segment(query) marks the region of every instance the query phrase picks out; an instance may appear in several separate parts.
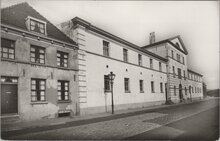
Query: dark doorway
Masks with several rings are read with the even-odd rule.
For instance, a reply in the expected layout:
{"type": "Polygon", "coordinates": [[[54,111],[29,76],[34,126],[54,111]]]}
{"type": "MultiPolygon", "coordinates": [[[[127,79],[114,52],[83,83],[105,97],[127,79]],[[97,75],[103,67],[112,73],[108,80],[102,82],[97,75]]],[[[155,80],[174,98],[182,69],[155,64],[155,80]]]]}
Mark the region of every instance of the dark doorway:
{"type": "Polygon", "coordinates": [[[179,84],[179,97],[181,101],[183,97],[182,92],[182,86],[183,85],[179,84]]]}
{"type": "Polygon", "coordinates": [[[168,101],[168,96],[167,87],[167,83],[165,83],[165,89],[166,101],[168,101]]]}
{"type": "Polygon", "coordinates": [[[18,113],[18,101],[17,88],[17,84],[1,84],[1,113],[4,114],[10,114],[14,113],[14,114],[18,113]]]}

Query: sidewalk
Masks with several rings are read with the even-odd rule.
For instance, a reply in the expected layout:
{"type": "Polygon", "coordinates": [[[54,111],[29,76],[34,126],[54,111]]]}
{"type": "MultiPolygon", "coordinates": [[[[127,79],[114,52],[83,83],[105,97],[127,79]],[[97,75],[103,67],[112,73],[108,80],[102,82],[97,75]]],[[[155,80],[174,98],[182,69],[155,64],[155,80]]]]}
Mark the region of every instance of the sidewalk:
{"type": "Polygon", "coordinates": [[[191,102],[180,103],[171,105],[156,105],[144,108],[133,109],[125,110],[115,111],[115,114],[113,115],[110,113],[101,113],[83,116],[76,116],[72,118],[69,117],[61,118],[45,119],[33,121],[24,121],[13,123],[6,123],[8,124],[1,123],[1,126],[2,132],[15,132],[21,130],[41,129],[42,128],[43,129],[48,128],[46,129],[62,128],[62,126],[76,126],[93,123],[98,122],[115,119],[121,118],[134,115],[139,114],[150,112],[152,112],[157,109],[161,109],[166,108],[173,106],[178,106],[183,104],[187,104],[197,102],[208,100],[211,98],[206,98],[204,99],[191,102]]]}

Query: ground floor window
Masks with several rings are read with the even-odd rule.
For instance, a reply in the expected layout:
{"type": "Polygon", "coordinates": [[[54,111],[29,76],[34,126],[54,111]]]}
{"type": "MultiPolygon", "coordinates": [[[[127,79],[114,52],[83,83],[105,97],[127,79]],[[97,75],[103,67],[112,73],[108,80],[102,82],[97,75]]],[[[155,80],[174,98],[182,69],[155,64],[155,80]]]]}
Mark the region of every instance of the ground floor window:
{"type": "Polygon", "coordinates": [[[130,92],[129,83],[129,78],[124,78],[124,86],[125,92],[130,92]]]}
{"type": "Polygon", "coordinates": [[[141,91],[143,94],[144,90],[143,85],[143,80],[139,80],[140,93],[141,91]]]}
{"type": "Polygon", "coordinates": [[[108,75],[104,75],[104,88],[105,92],[110,91],[110,83],[109,76],[108,75]]]}
{"type": "Polygon", "coordinates": [[[41,79],[33,79],[35,78],[31,79],[31,101],[34,102],[41,101],[45,101],[46,99],[45,93],[45,89],[46,85],[45,80],[41,79]]]}
{"type": "Polygon", "coordinates": [[[187,95],[187,88],[185,86],[185,95],[187,95]]]}
{"type": "Polygon", "coordinates": [[[174,86],[174,94],[176,97],[176,86],[174,86]]]}
{"type": "Polygon", "coordinates": [[[66,81],[59,80],[58,83],[58,101],[65,101],[69,100],[69,83],[70,82],[66,81]]]}
{"type": "Polygon", "coordinates": [[[154,85],[154,81],[151,81],[151,92],[154,93],[155,93],[154,85]]]}

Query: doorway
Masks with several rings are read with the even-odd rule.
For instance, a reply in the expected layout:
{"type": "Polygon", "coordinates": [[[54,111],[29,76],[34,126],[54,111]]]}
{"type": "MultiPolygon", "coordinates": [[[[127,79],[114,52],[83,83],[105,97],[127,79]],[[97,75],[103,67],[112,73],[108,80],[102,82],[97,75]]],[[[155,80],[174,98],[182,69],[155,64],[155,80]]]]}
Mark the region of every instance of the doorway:
{"type": "Polygon", "coordinates": [[[182,86],[183,85],[179,84],[179,98],[181,101],[183,97],[182,92],[182,86]]]}
{"type": "Polygon", "coordinates": [[[2,116],[4,114],[17,114],[18,112],[18,96],[17,79],[15,78],[9,78],[1,77],[1,83],[2,81],[1,88],[1,112],[2,116]]]}

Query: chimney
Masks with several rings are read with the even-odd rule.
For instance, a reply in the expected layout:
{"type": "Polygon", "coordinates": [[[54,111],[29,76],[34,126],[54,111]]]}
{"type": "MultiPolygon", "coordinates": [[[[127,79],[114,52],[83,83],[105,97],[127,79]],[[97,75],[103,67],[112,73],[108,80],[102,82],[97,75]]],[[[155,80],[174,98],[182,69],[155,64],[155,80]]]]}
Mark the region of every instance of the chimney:
{"type": "Polygon", "coordinates": [[[149,44],[151,44],[155,43],[155,32],[151,32],[150,35],[149,40],[149,44]]]}

